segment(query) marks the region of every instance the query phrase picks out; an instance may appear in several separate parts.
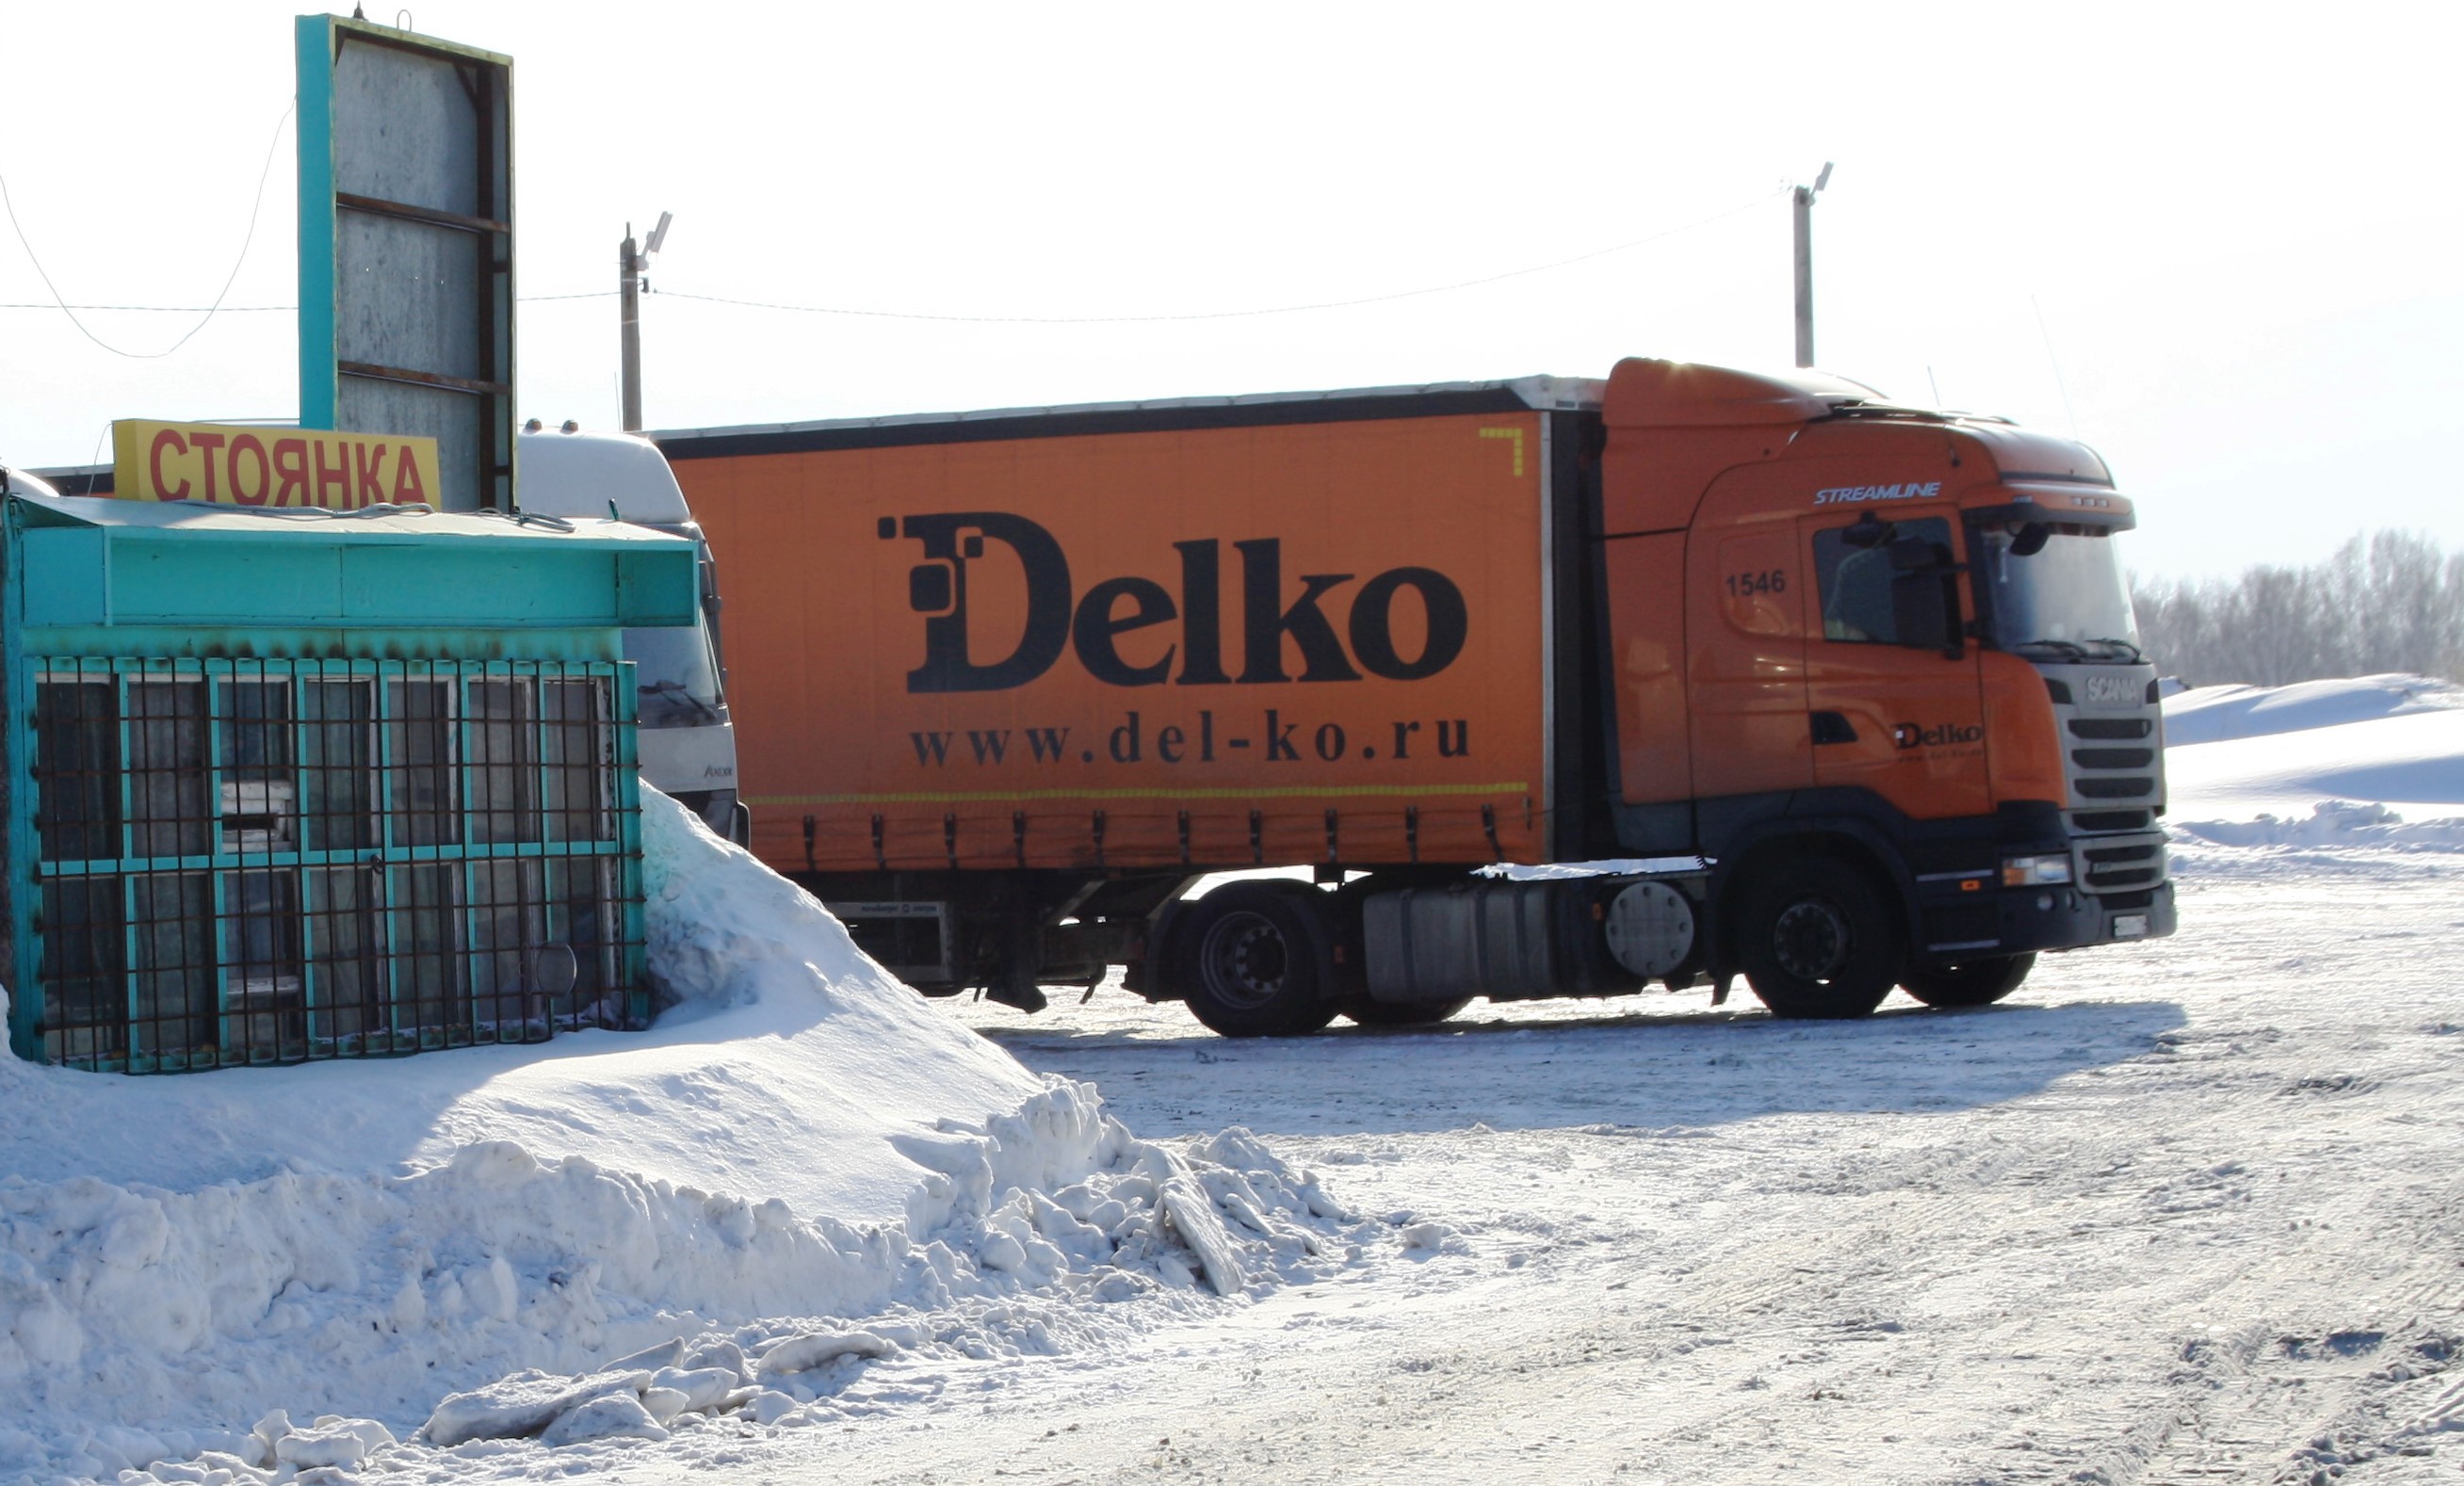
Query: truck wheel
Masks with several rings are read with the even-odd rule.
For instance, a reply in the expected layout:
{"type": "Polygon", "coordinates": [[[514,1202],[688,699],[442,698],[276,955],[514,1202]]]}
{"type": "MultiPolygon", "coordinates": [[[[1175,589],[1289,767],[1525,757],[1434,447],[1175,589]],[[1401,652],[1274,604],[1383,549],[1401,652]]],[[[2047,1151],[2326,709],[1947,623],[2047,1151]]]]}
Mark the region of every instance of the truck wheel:
{"type": "Polygon", "coordinates": [[[1984,1006],[1997,1001],[2021,986],[2037,957],[2033,951],[2014,955],[1976,960],[1903,972],[1901,984],[1912,997],[1930,1007],[1948,1009],[1984,1006]]]}
{"type": "Polygon", "coordinates": [[[1395,1004],[1375,1001],[1364,996],[1343,1002],[1340,1013],[1357,1025],[1378,1027],[1400,1027],[1432,1025],[1445,1021],[1471,1004],[1471,997],[1426,1003],[1395,1004]]]}
{"type": "Polygon", "coordinates": [[[1220,1035],[1236,1038],[1300,1035],[1321,1030],[1335,1016],[1335,1004],[1324,996],[1322,937],[1309,905],[1263,885],[1238,884],[1221,886],[1190,906],[1190,920],[1180,937],[1180,975],[1185,1001],[1200,1022],[1220,1035]]]}
{"type": "Polygon", "coordinates": [[[1818,858],[1780,865],[1749,890],[1736,951],[1752,990],[1774,1016],[1789,1018],[1844,1019],[1869,1016],[1902,976],[1903,953],[1898,921],[1886,897],[1862,869],[1837,859],[1818,858]]]}

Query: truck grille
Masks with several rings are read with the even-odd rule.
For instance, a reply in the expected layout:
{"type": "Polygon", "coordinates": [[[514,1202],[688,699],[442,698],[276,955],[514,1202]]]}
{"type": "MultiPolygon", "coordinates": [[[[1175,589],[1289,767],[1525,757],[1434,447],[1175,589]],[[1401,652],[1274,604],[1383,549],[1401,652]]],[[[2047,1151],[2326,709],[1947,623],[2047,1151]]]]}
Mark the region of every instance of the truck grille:
{"type": "Polygon", "coordinates": [[[2072,755],[2073,761],[2082,769],[2146,769],[2155,761],[2153,749],[2074,749],[2072,755]]]}
{"type": "Polygon", "coordinates": [[[2084,885],[2092,891],[2104,891],[2151,885],[2163,878],[2166,864],[2165,846],[2159,841],[2144,841],[2122,846],[2092,848],[2083,853],[2086,868],[2084,885]]]}
{"type": "Polygon", "coordinates": [[[2110,740],[2138,739],[2148,737],[2152,730],[2152,720],[2146,717],[2127,718],[2077,717],[2070,720],[2069,729],[2073,735],[2084,739],[2110,740]]]}
{"type": "Polygon", "coordinates": [[[2145,831],[2151,827],[2154,819],[2152,811],[2142,809],[2075,812],[2071,818],[2077,829],[2087,832],[2145,831]]]}
{"type": "Polygon", "coordinates": [[[2134,776],[2078,777],[2073,782],[2074,791],[2082,798],[2099,799],[2137,798],[2152,796],[2156,791],[2156,780],[2151,776],[2134,776]]]}
{"type": "Polygon", "coordinates": [[[2145,906],[2169,876],[2167,850],[2159,820],[2165,804],[2160,714],[2151,692],[2144,703],[2139,678],[2128,678],[2126,689],[2116,691],[2112,667],[2058,666],[2047,679],[2062,735],[2068,826],[2073,836],[2075,881],[2081,891],[2094,895],[2108,909],[2145,906]]]}

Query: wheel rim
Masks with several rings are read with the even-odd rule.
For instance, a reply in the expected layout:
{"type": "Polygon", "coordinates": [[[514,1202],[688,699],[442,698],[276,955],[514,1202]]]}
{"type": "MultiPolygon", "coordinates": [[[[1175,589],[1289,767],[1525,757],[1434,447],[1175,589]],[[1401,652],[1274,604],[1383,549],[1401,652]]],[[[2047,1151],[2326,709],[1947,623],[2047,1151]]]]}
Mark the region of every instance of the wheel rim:
{"type": "Polygon", "coordinates": [[[1255,1008],[1270,1003],[1285,990],[1290,966],[1289,949],[1281,930],[1263,914],[1236,910],[1211,926],[1201,944],[1200,962],[1208,989],[1219,1000],[1235,1007],[1255,1008]]]}
{"type": "Polygon", "coordinates": [[[1775,920],[1772,936],[1774,954],[1780,968],[1793,976],[1811,981],[1824,981],[1837,974],[1848,960],[1853,940],[1845,915],[1826,901],[1802,900],[1789,906],[1775,920]]]}

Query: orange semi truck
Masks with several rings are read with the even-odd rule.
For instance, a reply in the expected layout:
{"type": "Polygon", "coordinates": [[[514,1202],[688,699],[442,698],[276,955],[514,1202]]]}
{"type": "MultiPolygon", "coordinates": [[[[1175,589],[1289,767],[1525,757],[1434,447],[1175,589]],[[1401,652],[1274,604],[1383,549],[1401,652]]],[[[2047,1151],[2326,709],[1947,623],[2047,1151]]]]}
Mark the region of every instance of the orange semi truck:
{"type": "Polygon", "coordinates": [[[1440,1020],[1469,1001],[1748,984],[1781,1016],[1862,1016],[1899,985],[1936,1007],[1987,1004],[2018,986],[2037,953],[2171,933],[2158,697],[2110,538],[2134,517],[2093,450],[1991,419],[1902,406],[1845,380],[1626,360],[1604,381],[1566,379],[750,426],[657,435],[730,578],[730,668],[755,851],[829,904],[881,960],[928,994],[973,988],[1032,1009],[1045,984],[1087,984],[1126,963],[1131,987],[1233,1037],[1440,1020]],[[1305,866],[1299,875],[1196,885],[1210,873],[1305,866]]]}

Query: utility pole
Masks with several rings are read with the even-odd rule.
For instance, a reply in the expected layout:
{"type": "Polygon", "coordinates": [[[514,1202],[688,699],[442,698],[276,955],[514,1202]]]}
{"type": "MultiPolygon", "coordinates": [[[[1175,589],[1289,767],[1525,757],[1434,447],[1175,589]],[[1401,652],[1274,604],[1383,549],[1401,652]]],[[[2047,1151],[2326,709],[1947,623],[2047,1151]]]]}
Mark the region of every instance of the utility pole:
{"type": "Polygon", "coordinates": [[[1826,186],[1834,165],[1826,161],[1812,186],[1798,186],[1793,189],[1795,365],[1807,369],[1815,364],[1814,340],[1811,211],[1815,201],[1826,186]]]}
{"type": "Polygon", "coordinates": [[[664,211],[646,243],[638,248],[628,222],[620,250],[621,393],[623,431],[639,433],[643,425],[640,374],[639,296],[649,257],[659,251],[672,215],[664,211]]]}

